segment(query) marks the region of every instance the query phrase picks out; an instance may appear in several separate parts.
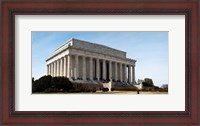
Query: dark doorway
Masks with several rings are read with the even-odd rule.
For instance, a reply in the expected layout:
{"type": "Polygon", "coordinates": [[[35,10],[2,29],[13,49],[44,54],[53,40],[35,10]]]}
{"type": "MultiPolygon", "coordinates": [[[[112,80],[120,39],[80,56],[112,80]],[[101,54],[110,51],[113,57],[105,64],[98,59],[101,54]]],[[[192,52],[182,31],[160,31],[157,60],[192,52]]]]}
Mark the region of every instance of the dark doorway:
{"type": "Polygon", "coordinates": [[[100,80],[103,80],[103,62],[100,62],[100,80]]]}
{"type": "Polygon", "coordinates": [[[106,80],[109,80],[109,63],[106,63],[106,80]]]}

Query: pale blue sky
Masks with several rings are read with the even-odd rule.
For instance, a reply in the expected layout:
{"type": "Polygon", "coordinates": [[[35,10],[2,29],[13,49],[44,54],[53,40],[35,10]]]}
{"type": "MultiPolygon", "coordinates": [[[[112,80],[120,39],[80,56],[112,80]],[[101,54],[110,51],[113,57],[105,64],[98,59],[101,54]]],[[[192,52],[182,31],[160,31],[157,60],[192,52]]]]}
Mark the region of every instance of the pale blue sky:
{"type": "Polygon", "coordinates": [[[168,32],[32,32],[32,76],[37,79],[46,74],[46,65],[45,61],[48,57],[52,55],[55,49],[56,49],[70,39],[74,38],[87,41],[104,45],[117,49],[127,52],[127,58],[129,58],[137,60],[135,69],[136,81],[139,79],[152,78],[155,85],[159,86],[163,84],[168,84],[168,32]]]}

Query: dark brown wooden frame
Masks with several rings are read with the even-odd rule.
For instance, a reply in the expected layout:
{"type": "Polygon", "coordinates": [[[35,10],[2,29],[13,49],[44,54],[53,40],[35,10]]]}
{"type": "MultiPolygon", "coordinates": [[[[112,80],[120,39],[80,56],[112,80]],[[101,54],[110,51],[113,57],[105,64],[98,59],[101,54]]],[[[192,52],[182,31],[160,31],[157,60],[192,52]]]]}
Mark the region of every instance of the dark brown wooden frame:
{"type": "Polygon", "coordinates": [[[200,52],[198,35],[199,33],[199,12],[200,2],[197,0],[178,0],[174,1],[168,0],[141,0],[140,2],[136,0],[120,1],[111,0],[107,2],[95,1],[86,1],[76,0],[72,1],[60,0],[59,1],[53,0],[32,0],[22,1],[6,0],[1,2],[1,38],[0,51],[1,49],[0,62],[0,79],[1,89],[0,87],[1,95],[0,99],[1,115],[1,125],[12,124],[17,124],[21,125],[30,124],[34,125],[43,124],[52,124],[56,125],[61,124],[76,125],[89,124],[93,125],[97,124],[102,125],[106,124],[109,125],[113,124],[122,125],[162,125],[200,125],[199,116],[200,110],[199,101],[200,103],[199,94],[200,91],[199,86],[199,60],[198,56],[200,52]],[[185,38],[186,42],[185,55],[186,71],[185,75],[186,81],[185,85],[186,87],[186,105],[185,103],[186,110],[183,112],[173,111],[163,112],[165,111],[157,112],[142,112],[138,111],[134,112],[130,111],[118,112],[99,112],[95,111],[91,112],[31,112],[28,111],[24,112],[15,112],[15,97],[14,93],[15,85],[15,43],[15,23],[14,25],[15,15],[23,15],[25,14],[39,15],[43,14],[47,15],[52,14],[54,15],[59,14],[76,15],[78,14],[85,15],[89,14],[96,15],[102,14],[107,15],[153,15],[180,15],[186,15],[186,31],[185,38]]]}

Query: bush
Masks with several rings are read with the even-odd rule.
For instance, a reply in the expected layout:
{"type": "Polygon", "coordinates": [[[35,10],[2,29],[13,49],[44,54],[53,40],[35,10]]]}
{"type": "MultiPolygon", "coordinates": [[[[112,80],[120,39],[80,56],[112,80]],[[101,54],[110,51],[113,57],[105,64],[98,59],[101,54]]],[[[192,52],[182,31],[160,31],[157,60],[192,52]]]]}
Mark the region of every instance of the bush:
{"type": "Polygon", "coordinates": [[[89,84],[75,83],[71,83],[68,78],[64,77],[54,77],[48,76],[44,76],[39,79],[34,81],[32,85],[32,91],[35,92],[96,92],[97,88],[98,87],[100,86],[101,88],[101,85],[93,84],[89,84]]]}
{"type": "Polygon", "coordinates": [[[160,89],[157,91],[162,92],[168,92],[168,89],[160,89]]]}
{"type": "Polygon", "coordinates": [[[33,82],[32,89],[33,92],[41,92],[50,87],[51,87],[51,80],[52,78],[49,74],[48,76],[44,76],[33,82]]]}
{"type": "Polygon", "coordinates": [[[73,86],[71,82],[70,82],[68,78],[64,77],[54,77],[48,76],[44,76],[39,79],[34,81],[34,83],[32,85],[32,91],[35,92],[52,92],[50,91],[54,92],[63,91],[68,91],[72,90],[73,86]]]}
{"type": "Polygon", "coordinates": [[[107,88],[103,88],[102,91],[105,92],[110,90],[107,88]]]}
{"type": "Polygon", "coordinates": [[[73,89],[69,91],[72,92],[96,92],[97,86],[98,85],[92,84],[85,84],[77,83],[73,83],[73,89]]]}
{"type": "Polygon", "coordinates": [[[103,88],[103,84],[99,84],[99,90],[102,90],[103,88]]]}
{"type": "Polygon", "coordinates": [[[73,85],[69,80],[68,78],[64,77],[53,77],[51,81],[51,87],[53,88],[62,89],[64,91],[71,91],[69,90],[73,89],[73,85]]]}
{"type": "Polygon", "coordinates": [[[50,93],[51,92],[59,92],[59,89],[57,88],[47,88],[49,89],[45,89],[44,92],[50,93]]]}
{"type": "Polygon", "coordinates": [[[94,86],[92,89],[92,92],[96,92],[96,88],[94,86]]]}

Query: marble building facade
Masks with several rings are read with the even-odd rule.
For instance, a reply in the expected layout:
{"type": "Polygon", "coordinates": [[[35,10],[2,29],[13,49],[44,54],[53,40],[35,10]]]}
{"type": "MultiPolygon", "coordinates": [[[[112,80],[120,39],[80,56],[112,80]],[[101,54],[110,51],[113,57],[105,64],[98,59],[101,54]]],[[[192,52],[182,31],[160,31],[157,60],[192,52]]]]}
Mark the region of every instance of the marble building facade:
{"type": "Polygon", "coordinates": [[[55,51],[52,56],[51,56],[46,60],[47,70],[47,75],[50,75],[54,77],[57,76],[62,76],[66,77],[71,78],[74,80],[90,81],[94,81],[111,80],[119,82],[125,82],[135,84],[135,66],[136,60],[126,58],[126,52],[122,51],[102,45],[84,41],[72,38],[57,49],[55,51]]]}

